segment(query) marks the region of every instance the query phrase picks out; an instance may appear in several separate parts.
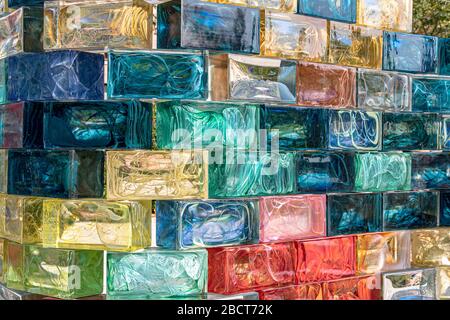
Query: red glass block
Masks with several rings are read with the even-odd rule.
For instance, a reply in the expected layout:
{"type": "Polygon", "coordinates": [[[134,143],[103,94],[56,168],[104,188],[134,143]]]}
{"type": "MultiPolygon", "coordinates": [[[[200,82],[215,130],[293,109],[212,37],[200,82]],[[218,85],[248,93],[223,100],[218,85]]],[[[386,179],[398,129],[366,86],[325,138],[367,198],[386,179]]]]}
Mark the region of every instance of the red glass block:
{"type": "Polygon", "coordinates": [[[296,248],[293,242],[288,243],[261,244],[255,245],[215,248],[208,249],[208,292],[226,294],[236,293],[255,290],[269,287],[284,286],[295,283],[296,248]]]}
{"type": "Polygon", "coordinates": [[[381,300],[381,291],[379,274],[370,276],[355,277],[337,280],[330,281],[323,284],[323,291],[325,300],[381,300]]]}
{"type": "Polygon", "coordinates": [[[332,280],[355,275],[356,265],[356,252],[355,237],[349,236],[350,237],[329,238],[318,240],[300,241],[296,242],[297,246],[297,264],[296,275],[297,283],[314,282],[332,280]]]}
{"type": "Polygon", "coordinates": [[[259,291],[259,296],[260,300],[323,300],[323,292],[322,287],[320,283],[310,283],[312,284],[296,285],[278,288],[267,289],[259,291]]]}
{"type": "Polygon", "coordinates": [[[0,106],[0,119],[1,131],[0,148],[23,148],[23,132],[24,110],[25,102],[17,102],[19,103],[6,104],[0,106]]]}

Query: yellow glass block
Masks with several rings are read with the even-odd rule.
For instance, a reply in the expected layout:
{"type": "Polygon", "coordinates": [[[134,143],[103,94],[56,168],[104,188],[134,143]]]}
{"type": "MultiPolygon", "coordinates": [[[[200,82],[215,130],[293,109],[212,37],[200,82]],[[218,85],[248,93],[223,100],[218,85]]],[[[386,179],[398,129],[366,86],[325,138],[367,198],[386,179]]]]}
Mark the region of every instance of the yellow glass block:
{"type": "Polygon", "coordinates": [[[413,0],[358,0],[357,17],[357,22],[358,24],[381,29],[387,29],[397,31],[412,32],[413,8],[413,0]]]}
{"type": "Polygon", "coordinates": [[[327,58],[328,24],[327,20],[295,14],[281,14],[269,11],[261,11],[261,55],[285,58],[300,59],[304,61],[321,62],[326,62],[327,58]]]}
{"type": "Polygon", "coordinates": [[[264,9],[268,9],[273,10],[278,12],[293,13],[297,12],[297,0],[203,0],[203,1],[223,4],[240,5],[240,6],[253,7],[264,9]]]}
{"type": "Polygon", "coordinates": [[[450,267],[440,267],[442,268],[438,268],[438,298],[441,300],[450,300],[450,267]]]}
{"type": "Polygon", "coordinates": [[[5,261],[5,253],[6,249],[5,240],[0,238],[0,283],[4,283],[5,281],[6,264],[5,261]]]}
{"type": "Polygon", "coordinates": [[[434,229],[413,231],[411,236],[412,256],[412,265],[415,267],[449,266],[450,266],[450,228],[443,228],[441,229],[434,229]]]}
{"type": "Polygon", "coordinates": [[[357,269],[360,274],[367,274],[378,273],[384,271],[388,271],[401,270],[410,268],[410,233],[406,231],[404,232],[393,232],[358,235],[357,240],[357,269]]]}
{"type": "Polygon", "coordinates": [[[207,183],[208,155],[207,151],[159,151],[136,150],[132,151],[108,151],[106,157],[106,195],[108,199],[144,199],[153,200],[176,199],[192,199],[207,198],[207,183]]]}
{"type": "Polygon", "coordinates": [[[145,248],[151,245],[151,201],[109,201],[93,199],[94,200],[45,200],[43,208],[43,246],[57,248],[118,251],[132,251],[145,248]]]}
{"type": "Polygon", "coordinates": [[[330,24],[330,39],[329,62],[335,64],[376,69],[380,69],[382,64],[382,30],[378,30],[356,25],[331,21],[330,24]]]}

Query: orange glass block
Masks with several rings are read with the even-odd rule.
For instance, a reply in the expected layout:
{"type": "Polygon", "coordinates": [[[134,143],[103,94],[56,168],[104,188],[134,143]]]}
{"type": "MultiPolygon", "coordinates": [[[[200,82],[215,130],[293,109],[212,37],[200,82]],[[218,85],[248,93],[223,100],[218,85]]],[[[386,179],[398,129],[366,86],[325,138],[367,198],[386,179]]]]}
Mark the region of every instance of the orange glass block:
{"type": "Polygon", "coordinates": [[[320,283],[312,283],[308,284],[300,285],[295,285],[284,287],[276,288],[272,288],[259,291],[259,296],[260,300],[324,300],[322,286],[320,283]]]}
{"type": "Polygon", "coordinates": [[[381,287],[379,274],[371,276],[355,277],[331,281],[327,282],[323,284],[323,289],[325,300],[381,300],[381,287]]]}
{"type": "Polygon", "coordinates": [[[412,31],[413,9],[413,0],[359,0],[357,12],[357,22],[358,24],[380,29],[387,29],[397,31],[410,32],[412,31]]]}
{"type": "Polygon", "coordinates": [[[412,232],[411,236],[412,258],[411,264],[416,267],[450,266],[450,228],[443,228],[441,229],[418,230],[412,232]]]}

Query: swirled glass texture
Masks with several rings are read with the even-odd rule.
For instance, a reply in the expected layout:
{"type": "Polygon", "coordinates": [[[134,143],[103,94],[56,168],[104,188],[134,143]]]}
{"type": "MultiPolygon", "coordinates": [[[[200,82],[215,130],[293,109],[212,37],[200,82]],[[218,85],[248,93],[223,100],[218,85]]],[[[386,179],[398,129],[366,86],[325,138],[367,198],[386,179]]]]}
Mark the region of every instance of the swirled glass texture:
{"type": "Polygon", "coordinates": [[[7,3],[7,7],[10,8],[18,8],[24,6],[42,6],[46,0],[5,0],[7,3]]]}
{"type": "Polygon", "coordinates": [[[417,270],[410,270],[382,273],[382,290],[383,300],[436,300],[436,269],[419,269],[417,270]]]}
{"type": "Polygon", "coordinates": [[[321,283],[309,283],[311,284],[294,285],[277,288],[264,289],[259,291],[259,296],[260,300],[324,300],[323,292],[321,283]]]}
{"type": "Polygon", "coordinates": [[[439,226],[449,226],[450,228],[450,191],[441,191],[440,194],[440,211],[439,222],[439,226]]]}
{"type": "Polygon", "coordinates": [[[8,182],[8,150],[6,149],[0,149],[0,193],[4,194],[8,193],[8,186],[7,188],[8,182]]]}
{"type": "Polygon", "coordinates": [[[413,0],[359,0],[357,14],[357,23],[363,25],[379,29],[400,31],[407,32],[412,32],[413,12],[413,0]]]}
{"type": "Polygon", "coordinates": [[[439,284],[438,293],[438,299],[443,300],[449,300],[450,298],[450,268],[448,267],[442,267],[437,269],[438,275],[438,286],[439,284]]]}
{"type": "Polygon", "coordinates": [[[430,77],[416,76],[412,78],[412,110],[419,112],[435,112],[450,113],[450,78],[446,77],[430,77]]]}
{"type": "Polygon", "coordinates": [[[225,4],[240,5],[251,7],[257,7],[261,9],[268,9],[273,10],[278,12],[282,12],[289,13],[296,12],[297,8],[297,0],[203,0],[205,1],[225,4]]]}
{"type": "Polygon", "coordinates": [[[442,150],[446,151],[450,151],[450,116],[448,115],[442,115],[440,121],[441,119],[441,124],[439,140],[440,145],[439,146],[442,150]]]}
{"type": "Polygon", "coordinates": [[[441,266],[450,267],[450,228],[437,228],[439,229],[417,230],[412,232],[411,240],[412,252],[412,258],[411,262],[414,267],[434,267],[441,266]]]}
{"type": "Polygon", "coordinates": [[[28,300],[40,300],[41,296],[30,293],[24,291],[16,290],[8,288],[4,284],[0,283],[0,301],[7,301],[28,300]]]}
{"type": "Polygon", "coordinates": [[[325,300],[381,300],[381,285],[379,275],[372,275],[366,276],[353,277],[325,282],[323,285],[323,291],[325,300]]]}
{"type": "Polygon", "coordinates": [[[298,0],[298,13],[308,15],[315,16],[327,19],[341,21],[351,23],[356,23],[356,14],[357,0],[298,0]]]}
{"type": "Polygon", "coordinates": [[[412,155],[412,186],[414,190],[433,189],[445,189],[450,188],[450,154],[446,152],[440,153],[424,153],[414,152],[412,155]]]}
{"type": "Polygon", "coordinates": [[[438,42],[439,58],[439,74],[442,75],[450,75],[450,40],[446,38],[439,38],[438,42]]]}

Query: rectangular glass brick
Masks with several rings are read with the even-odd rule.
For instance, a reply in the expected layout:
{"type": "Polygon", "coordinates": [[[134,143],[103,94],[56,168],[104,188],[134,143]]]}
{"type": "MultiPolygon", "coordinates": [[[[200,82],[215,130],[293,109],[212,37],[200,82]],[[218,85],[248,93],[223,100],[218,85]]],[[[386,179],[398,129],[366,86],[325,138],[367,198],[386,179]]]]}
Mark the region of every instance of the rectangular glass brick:
{"type": "Polygon", "coordinates": [[[6,256],[6,240],[2,238],[0,238],[0,283],[5,283],[6,281],[5,274],[6,276],[6,260],[5,262],[6,256]]]}
{"type": "Polygon", "coordinates": [[[416,270],[408,270],[382,273],[382,290],[383,300],[436,300],[436,269],[418,269],[416,270]]]}
{"type": "Polygon", "coordinates": [[[103,0],[55,0],[45,2],[44,9],[45,18],[44,45],[46,50],[65,49],[79,49],[102,50],[106,47],[135,48],[151,48],[153,23],[153,6],[144,0],[117,0],[113,1],[103,0]]]}
{"type": "Polygon", "coordinates": [[[357,0],[302,0],[298,0],[298,13],[303,14],[315,16],[327,19],[340,21],[352,23],[356,23],[356,14],[357,0]]]}
{"type": "Polygon", "coordinates": [[[107,93],[109,98],[125,98],[148,99],[154,98],[165,99],[205,99],[207,96],[207,84],[208,78],[206,66],[206,59],[204,54],[199,53],[157,51],[126,51],[110,50],[108,53],[108,68],[107,93]]]}
{"type": "Polygon", "coordinates": [[[212,293],[208,293],[206,299],[209,300],[259,300],[259,294],[256,292],[246,292],[242,293],[229,295],[225,295],[212,293]]]}
{"type": "Polygon", "coordinates": [[[440,192],[440,209],[439,222],[439,226],[446,226],[450,227],[450,191],[445,191],[445,190],[440,192]]]}
{"type": "Polygon", "coordinates": [[[4,149],[0,149],[0,193],[7,194],[8,192],[8,150],[4,149]]]}
{"type": "Polygon", "coordinates": [[[439,37],[438,42],[439,65],[438,71],[440,75],[450,75],[450,39],[446,38],[440,38],[439,37]]]}
{"type": "Polygon", "coordinates": [[[107,281],[107,292],[108,298],[115,298],[127,297],[151,299],[159,298],[182,297],[193,297],[206,294],[207,290],[208,262],[208,255],[206,250],[200,249],[185,251],[162,250],[156,249],[146,249],[148,250],[132,253],[107,253],[107,268],[108,272],[107,281]]]}
{"type": "Polygon", "coordinates": [[[442,153],[424,153],[414,152],[412,155],[412,186],[414,190],[433,189],[443,189],[450,188],[450,154],[446,152],[442,153]]]}
{"type": "Polygon", "coordinates": [[[46,0],[5,0],[5,1],[7,4],[7,8],[18,8],[24,6],[42,6],[46,0]]]}
{"type": "Polygon", "coordinates": [[[432,267],[443,266],[450,267],[450,249],[448,245],[450,238],[450,228],[438,228],[440,229],[419,230],[413,231],[411,236],[412,256],[412,265],[416,267],[432,267]]]}
{"type": "Polygon", "coordinates": [[[259,198],[260,226],[260,232],[259,237],[261,242],[283,241],[287,241],[310,238],[318,238],[326,235],[325,221],[326,217],[326,195],[296,195],[293,196],[263,197],[259,198]]]}
{"type": "Polygon", "coordinates": [[[448,267],[442,267],[437,269],[438,277],[438,299],[443,300],[450,300],[450,268],[448,267]]]}
{"type": "Polygon", "coordinates": [[[200,151],[174,151],[170,152],[164,151],[135,150],[133,151],[108,151],[106,154],[106,195],[108,199],[150,199],[154,200],[169,199],[198,199],[207,198],[207,153],[200,151]]]}
{"type": "Polygon", "coordinates": [[[381,300],[381,285],[379,275],[369,275],[367,276],[361,276],[329,281],[323,284],[323,288],[325,300],[381,300]]]}
{"type": "Polygon", "coordinates": [[[327,58],[327,43],[328,39],[327,30],[327,20],[294,14],[284,14],[268,11],[262,11],[261,22],[261,55],[275,57],[317,62],[326,62],[327,58]]]}
{"type": "Polygon", "coordinates": [[[437,52],[437,39],[436,37],[395,32],[384,31],[383,36],[383,70],[419,73],[437,73],[437,61],[438,57],[437,52]]]}
{"type": "Polygon", "coordinates": [[[413,12],[413,0],[358,0],[357,24],[363,25],[379,29],[384,29],[407,32],[412,32],[413,12]]]}
{"type": "Polygon", "coordinates": [[[174,0],[157,5],[157,34],[158,40],[157,47],[161,49],[176,49],[178,48],[189,49],[212,50],[252,54],[259,54],[260,28],[259,24],[260,20],[260,16],[259,9],[239,6],[212,3],[195,0],[174,0]]]}
{"type": "Polygon", "coordinates": [[[259,209],[257,200],[228,200],[224,201],[212,200],[194,200],[190,201],[156,201],[156,218],[158,222],[156,228],[156,242],[158,246],[171,249],[186,249],[200,247],[211,247],[246,244],[258,242],[259,226],[259,209]]]}
{"type": "Polygon", "coordinates": [[[450,77],[442,77],[416,76],[412,78],[412,110],[420,112],[433,112],[450,113],[450,77]]]}
{"type": "Polygon", "coordinates": [[[209,65],[210,79],[209,83],[210,97],[214,101],[234,100],[287,103],[294,104],[296,101],[296,92],[297,88],[296,79],[297,61],[253,57],[241,55],[227,54],[217,54],[215,55],[209,55],[209,65]]]}
{"type": "Polygon", "coordinates": [[[334,64],[338,64],[365,68],[380,69],[382,62],[382,31],[361,26],[336,22],[330,22],[330,39],[329,62],[334,64]]]}
{"type": "Polygon", "coordinates": [[[28,300],[39,300],[44,296],[41,296],[27,292],[18,290],[10,289],[8,288],[4,285],[0,283],[0,301],[7,301],[28,300]]]}
{"type": "Polygon", "coordinates": [[[278,12],[291,13],[296,12],[297,8],[297,0],[203,0],[205,1],[225,4],[240,5],[250,7],[257,7],[261,9],[269,9],[278,12]]]}
{"type": "Polygon", "coordinates": [[[439,140],[439,144],[440,142],[439,148],[445,151],[450,151],[450,115],[442,115],[440,119],[441,121],[439,134],[440,132],[439,140]]]}
{"type": "Polygon", "coordinates": [[[150,201],[115,201],[93,200],[52,200],[44,200],[42,219],[43,247],[94,250],[123,251],[132,251],[151,246],[151,220],[152,210],[150,201]]]}
{"type": "Polygon", "coordinates": [[[295,246],[293,242],[287,243],[279,243],[229,247],[208,249],[208,291],[223,294],[229,294],[261,289],[266,288],[294,284],[295,280],[295,246]]]}
{"type": "Polygon", "coordinates": [[[324,300],[323,294],[322,283],[311,283],[309,284],[293,285],[276,288],[271,288],[260,290],[259,293],[260,300],[324,300]]]}

